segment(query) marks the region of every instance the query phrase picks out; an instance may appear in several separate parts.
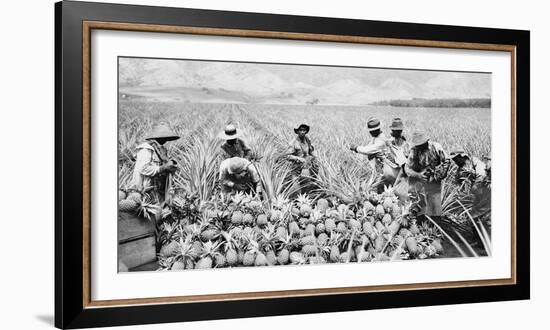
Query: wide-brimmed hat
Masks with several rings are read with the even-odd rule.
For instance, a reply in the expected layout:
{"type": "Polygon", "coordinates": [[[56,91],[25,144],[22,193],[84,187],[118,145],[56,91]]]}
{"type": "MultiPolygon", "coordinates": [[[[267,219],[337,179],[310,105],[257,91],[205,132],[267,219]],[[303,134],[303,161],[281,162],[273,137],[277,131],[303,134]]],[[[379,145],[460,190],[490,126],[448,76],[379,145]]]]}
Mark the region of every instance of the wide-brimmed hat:
{"type": "Polygon", "coordinates": [[[294,132],[297,134],[299,130],[304,129],[306,130],[306,135],[309,132],[310,128],[311,127],[305,124],[301,124],[299,127],[295,128],[294,127],[294,132]]]}
{"type": "Polygon", "coordinates": [[[378,119],[374,118],[370,118],[367,123],[367,127],[369,131],[374,131],[380,129],[380,122],[378,119]]]}
{"type": "Polygon", "coordinates": [[[239,157],[234,157],[227,160],[228,164],[228,170],[229,174],[233,174],[242,172],[242,171],[246,170],[251,163],[247,159],[239,157]]]}
{"type": "Polygon", "coordinates": [[[463,148],[455,148],[450,154],[450,158],[453,159],[458,156],[468,157],[468,155],[463,148]]]}
{"type": "Polygon", "coordinates": [[[238,138],[241,136],[241,133],[234,125],[230,124],[226,126],[224,131],[222,131],[219,135],[218,134],[219,138],[226,140],[230,140],[238,138]]]}
{"type": "Polygon", "coordinates": [[[411,142],[414,147],[427,143],[429,140],[425,133],[421,132],[416,132],[412,135],[411,142]]]}
{"type": "Polygon", "coordinates": [[[404,128],[404,126],[401,118],[394,118],[392,121],[390,128],[392,130],[403,130],[404,128]]]}
{"type": "Polygon", "coordinates": [[[149,134],[146,138],[146,140],[159,139],[164,139],[168,141],[176,140],[181,138],[172,131],[167,123],[160,123],[153,129],[152,133],[149,134]]]}

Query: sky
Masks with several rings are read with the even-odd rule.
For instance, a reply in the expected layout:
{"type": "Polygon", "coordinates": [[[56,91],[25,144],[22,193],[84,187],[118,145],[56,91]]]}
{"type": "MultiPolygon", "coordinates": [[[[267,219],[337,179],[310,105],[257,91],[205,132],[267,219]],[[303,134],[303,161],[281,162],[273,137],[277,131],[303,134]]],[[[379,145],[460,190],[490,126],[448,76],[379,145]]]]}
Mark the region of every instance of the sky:
{"type": "MultiPolygon", "coordinates": [[[[185,89],[208,89],[211,95],[226,98],[234,94],[256,102],[301,103],[316,100],[321,104],[345,104],[358,105],[383,100],[421,98],[491,98],[491,73],[450,72],[379,68],[367,68],[254,63],[161,59],[119,58],[119,75],[120,87],[122,91],[157,93],[166,93],[166,89],[171,89],[171,93],[185,93],[185,89]]],[[[209,98],[203,98],[206,103],[209,98]]]]}

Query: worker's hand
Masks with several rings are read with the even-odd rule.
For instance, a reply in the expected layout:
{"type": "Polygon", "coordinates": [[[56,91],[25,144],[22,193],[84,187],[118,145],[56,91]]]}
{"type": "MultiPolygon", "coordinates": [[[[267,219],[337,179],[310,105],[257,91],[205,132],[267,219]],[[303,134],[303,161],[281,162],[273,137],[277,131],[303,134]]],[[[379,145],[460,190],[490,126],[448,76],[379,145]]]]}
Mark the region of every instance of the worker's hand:
{"type": "Polygon", "coordinates": [[[349,149],[352,151],[357,152],[357,148],[358,146],[354,144],[350,145],[349,149]]]}
{"type": "Polygon", "coordinates": [[[224,184],[226,187],[233,188],[235,185],[235,183],[231,181],[228,181],[224,182],[224,184]]]}

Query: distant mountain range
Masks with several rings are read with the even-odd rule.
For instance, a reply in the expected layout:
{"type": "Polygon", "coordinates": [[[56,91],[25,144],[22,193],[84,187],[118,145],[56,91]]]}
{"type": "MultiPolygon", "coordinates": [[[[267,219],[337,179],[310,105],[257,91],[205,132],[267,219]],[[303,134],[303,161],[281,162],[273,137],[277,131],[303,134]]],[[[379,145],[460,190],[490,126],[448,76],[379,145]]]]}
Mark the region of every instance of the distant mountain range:
{"type": "Polygon", "coordinates": [[[145,98],[169,101],[196,102],[219,102],[281,104],[319,104],[362,105],[384,100],[422,98],[490,98],[490,75],[465,73],[401,70],[328,67],[241,63],[121,58],[119,69],[120,92],[124,98],[145,98]]]}

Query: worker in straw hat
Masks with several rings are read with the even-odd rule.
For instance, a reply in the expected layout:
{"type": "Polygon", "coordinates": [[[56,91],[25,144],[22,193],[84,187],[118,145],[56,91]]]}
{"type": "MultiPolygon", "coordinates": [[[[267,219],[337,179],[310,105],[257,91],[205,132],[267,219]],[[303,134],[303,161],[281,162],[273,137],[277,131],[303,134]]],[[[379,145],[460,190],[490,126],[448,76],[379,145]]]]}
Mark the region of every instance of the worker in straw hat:
{"type": "Polygon", "coordinates": [[[252,191],[254,193],[262,197],[262,187],[260,178],[257,169],[249,160],[239,157],[227,158],[220,164],[219,175],[219,180],[223,193],[230,193],[239,191],[248,192],[252,191]]]}
{"type": "Polygon", "coordinates": [[[228,124],[225,128],[226,129],[217,136],[225,141],[221,148],[224,152],[224,159],[235,157],[250,159],[251,155],[251,150],[242,138],[241,130],[237,130],[236,126],[232,124],[228,124]]]}
{"type": "Polygon", "coordinates": [[[403,135],[404,125],[401,118],[394,118],[390,126],[391,133],[392,139],[391,144],[397,148],[400,149],[404,156],[407,157],[409,153],[410,149],[409,143],[403,135]]]}
{"type": "Polygon", "coordinates": [[[416,132],[412,135],[411,144],[412,148],[408,158],[408,162],[405,170],[413,189],[422,196],[423,202],[425,206],[421,213],[436,219],[440,217],[442,213],[441,197],[442,185],[442,180],[446,177],[448,169],[449,161],[445,151],[439,143],[430,140],[426,134],[422,132],[416,132]]]}
{"type": "Polygon", "coordinates": [[[393,185],[400,172],[401,166],[405,161],[405,157],[396,148],[391,146],[391,140],[382,132],[380,120],[376,118],[370,118],[367,122],[367,128],[371,137],[370,142],[364,146],[360,146],[353,144],[350,146],[350,150],[367,156],[370,163],[376,174],[380,179],[379,185],[377,186],[377,190],[380,194],[383,191],[385,186],[393,185]]]}
{"type": "Polygon", "coordinates": [[[300,188],[299,189],[302,193],[306,192],[310,182],[310,178],[316,170],[316,165],[314,153],[314,147],[310,139],[307,135],[310,130],[310,126],[306,124],[301,124],[297,127],[293,129],[297,137],[292,140],[286,153],[287,159],[294,163],[292,174],[300,188]]]}
{"type": "MultiPolygon", "coordinates": [[[[456,167],[454,173],[455,184],[459,185],[459,189],[464,192],[473,195],[473,200],[471,213],[472,217],[477,217],[486,214],[490,211],[491,192],[490,185],[490,165],[485,163],[476,157],[465,152],[463,148],[459,147],[454,149],[450,154],[450,158],[451,158],[456,167]]],[[[489,157],[485,157],[486,161],[489,157]]]]}
{"type": "Polygon", "coordinates": [[[167,123],[161,123],[155,127],[150,135],[146,137],[145,142],[137,146],[136,160],[134,168],[131,186],[133,190],[146,194],[151,198],[152,202],[161,203],[165,201],[169,184],[168,177],[178,169],[174,160],[169,159],[165,145],[167,142],[176,140],[180,138],[169,128],[167,123]]]}

